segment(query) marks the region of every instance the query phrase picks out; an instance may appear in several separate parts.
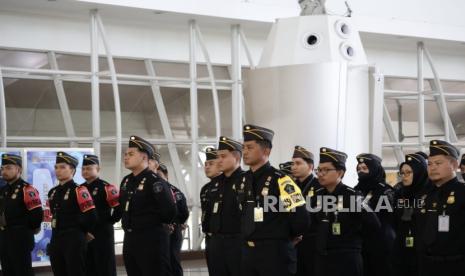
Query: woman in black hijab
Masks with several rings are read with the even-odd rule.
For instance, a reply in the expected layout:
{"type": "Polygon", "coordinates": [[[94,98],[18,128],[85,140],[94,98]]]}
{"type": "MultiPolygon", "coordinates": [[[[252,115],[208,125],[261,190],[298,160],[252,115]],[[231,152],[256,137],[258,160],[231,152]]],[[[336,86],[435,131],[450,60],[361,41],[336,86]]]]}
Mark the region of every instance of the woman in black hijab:
{"type": "Polygon", "coordinates": [[[373,154],[361,154],[357,156],[357,170],[359,182],[355,189],[360,191],[364,197],[364,201],[376,214],[381,224],[381,228],[379,232],[375,233],[366,233],[362,252],[364,264],[364,275],[369,276],[388,276],[392,275],[392,252],[395,236],[395,232],[393,227],[394,221],[393,206],[394,208],[394,189],[386,183],[386,176],[385,171],[381,164],[381,158],[373,154]],[[377,207],[383,207],[378,210],[377,207]]]}
{"type": "Polygon", "coordinates": [[[395,227],[397,236],[395,241],[394,250],[394,275],[407,276],[418,275],[417,241],[416,237],[418,232],[415,228],[414,212],[415,208],[419,206],[420,202],[419,193],[425,186],[428,181],[426,154],[419,152],[406,155],[405,162],[401,163],[399,170],[401,181],[396,192],[395,227]]]}

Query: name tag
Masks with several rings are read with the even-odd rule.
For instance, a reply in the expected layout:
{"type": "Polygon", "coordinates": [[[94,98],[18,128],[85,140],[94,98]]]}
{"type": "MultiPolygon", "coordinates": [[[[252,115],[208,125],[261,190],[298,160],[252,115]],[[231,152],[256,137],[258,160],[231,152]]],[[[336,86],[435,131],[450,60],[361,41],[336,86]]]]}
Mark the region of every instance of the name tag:
{"type": "Polygon", "coordinates": [[[410,236],[408,237],[406,237],[405,241],[405,245],[407,248],[411,248],[414,247],[414,238],[410,236]]]}
{"type": "Polygon", "coordinates": [[[336,223],[336,222],[332,224],[332,234],[335,235],[341,235],[341,227],[340,223],[336,223]]]}
{"type": "Polygon", "coordinates": [[[215,202],[214,205],[213,209],[213,213],[217,213],[218,211],[218,206],[219,206],[218,202],[215,202]]]}
{"type": "Polygon", "coordinates": [[[263,222],[264,216],[263,208],[261,207],[255,207],[254,210],[254,222],[263,222]]]}
{"type": "Polygon", "coordinates": [[[449,232],[449,218],[451,218],[447,215],[440,215],[438,218],[438,231],[441,232],[449,232]]]}

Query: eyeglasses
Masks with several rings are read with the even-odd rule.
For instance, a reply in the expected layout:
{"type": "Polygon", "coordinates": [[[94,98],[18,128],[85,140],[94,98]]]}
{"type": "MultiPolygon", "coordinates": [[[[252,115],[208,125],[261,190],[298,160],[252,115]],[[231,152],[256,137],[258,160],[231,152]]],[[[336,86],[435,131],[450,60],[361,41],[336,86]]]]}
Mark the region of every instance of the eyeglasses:
{"type": "Polygon", "coordinates": [[[410,171],[407,171],[403,172],[399,172],[398,175],[402,177],[405,177],[403,176],[408,177],[409,176],[414,172],[410,171]]]}
{"type": "Polygon", "coordinates": [[[315,169],[315,171],[317,174],[326,175],[328,172],[333,171],[337,171],[337,169],[322,168],[319,168],[315,169]]]}

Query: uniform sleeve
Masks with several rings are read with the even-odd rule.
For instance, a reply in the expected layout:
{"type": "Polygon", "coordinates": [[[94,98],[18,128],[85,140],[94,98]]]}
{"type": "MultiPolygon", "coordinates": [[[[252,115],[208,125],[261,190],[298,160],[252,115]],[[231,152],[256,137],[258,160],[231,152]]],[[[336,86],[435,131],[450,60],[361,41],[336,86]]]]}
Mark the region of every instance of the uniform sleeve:
{"type": "Polygon", "coordinates": [[[75,190],[80,213],[79,216],[80,228],[85,232],[89,232],[93,230],[98,220],[97,213],[93,200],[91,196],[86,187],[80,186],[75,190]]]}
{"type": "Polygon", "coordinates": [[[35,229],[40,228],[41,224],[43,220],[43,214],[44,214],[41,201],[40,200],[40,196],[38,191],[31,185],[28,185],[23,188],[24,196],[24,200],[27,211],[27,217],[28,223],[31,229],[35,229]]]}
{"type": "MultiPolygon", "coordinates": [[[[372,211],[367,209],[366,203],[362,203],[361,221],[362,223],[362,230],[365,234],[370,235],[373,233],[378,233],[381,229],[381,223],[378,217],[375,212],[372,211]]],[[[363,200],[361,194],[357,193],[359,200],[363,200]]]]}
{"type": "Polygon", "coordinates": [[[202,228],[202,232],[207,233],[209,232],[210,219],[210,214],[211,210],[210,205],[210,200],[208,196],[208,185],[210,184],[207,184],[202,187],[200,195],[201,209],[202,214],[201,217],[202,228]]]}
{"type": "Polygon", "coordinates": [[[295,237],[299,236],[305,233],[308,229],[310,225],[310,217],[308,214],[306,209],[306,205],[304,205],[296,208],[295,207],[295,212],[290,212],[291,233],[292,236],[295,237]]]}
{"type": "Polygon", "coordinates": [[[177,216],[177,217],[180,224],[184,224],[187,220],[189,216],[189,211],[188,209],[186,197],[184,195],[181,191],[177,191],[176,196],[177,216]]]}
{"type": "Polygon", "coordinates": [[[167,223],[172,222],[176,215],[176,205],[171,189],[166,181],[160,180],[162,179],[157,178],[153,184],[152,193],[153,197],[159,205],[160,215],[162,222],[167,223]]]}

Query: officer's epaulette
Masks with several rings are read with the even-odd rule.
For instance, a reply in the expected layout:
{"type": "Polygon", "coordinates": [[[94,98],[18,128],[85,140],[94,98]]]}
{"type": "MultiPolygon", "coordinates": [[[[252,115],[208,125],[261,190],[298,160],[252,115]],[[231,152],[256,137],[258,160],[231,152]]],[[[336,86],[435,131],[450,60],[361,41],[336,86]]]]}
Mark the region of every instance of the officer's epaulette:
{"type": "Polygon", "coordinates": [[[314,192],[316,193],[320,192],[324,190],[324,187],[322,187],[318,189],[314,192]]]}
{"type": "Polygon", "coordinates": [[[384,188],[385,186],[386,188],[386,184],[382,183],[383,182],[378,182],[378,186],[379,185],[384,188]]]}
{"type": "Polygon", "coordinates": [[[273,167],[274,174],[279,178],[281,178],[285,176],[285,174],[279,170],[278,170],[273,167]]]}
{"type": "Polygon", "coordinates": [[[346,189],[350,191],[355,192],[355,190],[353,188],[346,186],[346,189]]]}

